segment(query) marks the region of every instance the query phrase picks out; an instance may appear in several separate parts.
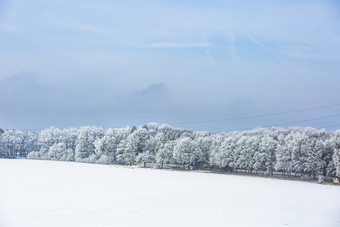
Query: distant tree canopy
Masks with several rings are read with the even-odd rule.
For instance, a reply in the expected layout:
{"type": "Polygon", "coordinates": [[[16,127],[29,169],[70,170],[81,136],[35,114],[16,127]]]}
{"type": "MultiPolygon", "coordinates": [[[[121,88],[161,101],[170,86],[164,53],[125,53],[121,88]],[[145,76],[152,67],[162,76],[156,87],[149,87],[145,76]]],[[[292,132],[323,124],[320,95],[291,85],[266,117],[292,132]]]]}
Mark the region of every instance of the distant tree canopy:
{"type": "Polygon", "coordinates": [[[163,167],[168,165],[189,168],[211,168],[224,171],[237,172],[245,172],[251,174],[264,174],[268,175],[279,174],[289,176],[307,176],[314,178],[320,175],[328,177],[340,176],[340,130],[333,132],[311,128],[292,127],[287,129],[281,128],[266,129],[262,128],[239,132],[223,133],[218,134],[205,132],[191,131],[173,128],[167,125],[150,124],[137,127],[113,128],[105,129],[94,127],[69,128],[63,130],[52,127],[39,132],[25,132],[18,130],[0,130],[0,157],[26,157],[32,159],[58,160],[107,164],[125,164],[134,165],[139,163],[145,166],[149,165],[163,167]]]}

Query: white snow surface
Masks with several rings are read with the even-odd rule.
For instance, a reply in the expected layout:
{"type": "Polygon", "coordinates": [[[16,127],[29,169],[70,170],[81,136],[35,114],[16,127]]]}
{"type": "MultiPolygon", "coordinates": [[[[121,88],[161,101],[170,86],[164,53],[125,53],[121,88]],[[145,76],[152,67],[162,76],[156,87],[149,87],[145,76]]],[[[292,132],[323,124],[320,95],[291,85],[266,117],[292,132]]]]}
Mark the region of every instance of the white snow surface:
{"type": "Polygon", "coordinates": [[[1,180],[0,185],[0,227],[61,227],[75,226],[88,227],[115,226],[119,227],[130,226],[177,226],[194,227],[221,226],[277,226],[340,227],[340,187],[336,186],[264,178],[194,172],[187,172],[89,164],[66,162],[23,160],[12,160],[0,159],[1,180]]]}

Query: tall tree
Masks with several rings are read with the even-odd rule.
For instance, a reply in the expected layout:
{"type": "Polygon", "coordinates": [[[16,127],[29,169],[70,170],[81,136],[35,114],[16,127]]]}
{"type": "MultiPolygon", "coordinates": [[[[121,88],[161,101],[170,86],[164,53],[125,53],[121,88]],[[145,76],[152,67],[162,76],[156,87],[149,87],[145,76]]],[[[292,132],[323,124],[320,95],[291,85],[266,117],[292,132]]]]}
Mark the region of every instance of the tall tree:
{"type": "Polygon", "coordinates": [[[197,142],[188,137],[182,137],[176,141],[176,145],[174,148],[173,156],[175,160],[176,160],[178,164],[187,165],[189,169],[190,167],[191,166],[196,166],[197,162],[203,161],[203,153],[200,148],[197,142]]]}
{"type": "Polygon", "coordinates": [[[79,129],[79,134],[77,138],[77,143],[75,151],[75,160],[79,162],[92,162],[90,163],[97,162],[97,161],[99,157],[98,156],[95,152],[95,147],[94,142],[98,139],[103,135],[103,131],[102,130],[95,127],[86,126],[79,129]]]}

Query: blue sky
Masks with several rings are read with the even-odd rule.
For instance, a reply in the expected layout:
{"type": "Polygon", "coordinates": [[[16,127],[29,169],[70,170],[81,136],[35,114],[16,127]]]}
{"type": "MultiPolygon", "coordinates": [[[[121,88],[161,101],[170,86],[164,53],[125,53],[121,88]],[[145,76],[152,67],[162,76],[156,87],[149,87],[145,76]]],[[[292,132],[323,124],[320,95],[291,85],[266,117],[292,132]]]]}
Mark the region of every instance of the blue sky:
{"type": "MultiPolygon", "coordinates": [[[[287,111],[340,103],[340,4],[336,1],[208,1],[204,2],[198,1],[84,1],[0,0],[0,128],[15,128],[78,127],[84,125],[95,125],[105,127],[121,127],[127,125],[138,125],[150,122],[169,123],[174,126],[198,130],[221,131],[243,128],[280,124],[284,122],[299,121],[325,117],[321,119],[284,125],[323,127],[340,123],[340,116],[326,117],[332,115],[340,114],[340,105],[274,116],[212,122],[190,123],[189,122],[257,115],[287,111]]],[[[326,129],[340,128],[339,124],[326,129]]]]}

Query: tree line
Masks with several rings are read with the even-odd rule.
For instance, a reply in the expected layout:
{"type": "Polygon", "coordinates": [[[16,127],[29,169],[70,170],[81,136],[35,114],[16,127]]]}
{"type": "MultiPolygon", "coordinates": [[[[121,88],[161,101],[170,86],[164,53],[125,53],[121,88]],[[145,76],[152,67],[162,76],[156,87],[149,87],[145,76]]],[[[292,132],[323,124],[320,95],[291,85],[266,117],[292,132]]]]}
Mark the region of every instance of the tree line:
{"type": "Polygon", "coordinates": [[[70,161],[106,164],[126,164],[131,165],[140,164],[144,166],[156,166],[160,168],[169,167],[178,167],[190,169],[211,169],[232,172],[241,172],[249,174],[255,174],[293,176],[310,178],[325,177],[340,177],[340,130],[333,132],[308,127],[274,128],[269,129],[261,128],[245,131],[236,131],[228,133],[213,133],[198,131],[192,131],[173,128],[167,125],[160,125],[152,123],[143,126],[105,129],[89,126],[78,128],[61,129],[53,127],[38,132],[15,130],[0,130],[0,157],[7,158],[20,157],[34,159],[70,161]]]}

